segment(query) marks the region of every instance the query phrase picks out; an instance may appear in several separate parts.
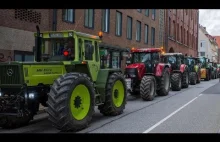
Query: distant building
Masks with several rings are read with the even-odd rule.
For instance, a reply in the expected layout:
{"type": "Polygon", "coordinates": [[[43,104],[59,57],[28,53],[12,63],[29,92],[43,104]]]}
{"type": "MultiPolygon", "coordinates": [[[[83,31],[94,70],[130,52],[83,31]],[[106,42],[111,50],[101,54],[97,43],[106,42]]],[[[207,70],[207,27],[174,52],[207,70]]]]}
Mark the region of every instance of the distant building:
{"type": "Polygon", "coordinates": [[[199,56],[206,57],[210,59],[210,61],[217,62],[218,60],[218,44],[216,43],[216,39],[212,36],[206,31],[206,27],[204,27],[201,25],[199,25],[199,42],[198,47],[199,45],[198,50],[199,56]]]}
{"type": "Polygon", "coordinates": [[[214,36],[216,40],[216,42],[218,45],[218,63],[220,63],[220,36],[214,36]]]}
{"type": "Polygon", "coordinates": [[[197,56],[198,50],[198,36],[199,16],[199,10],[197,9],[167,9],[165,13],[165,25],[166,23],[165,30],[165,46],[166,52],[178,52],[189,55],[196,56],[197,56]]]}

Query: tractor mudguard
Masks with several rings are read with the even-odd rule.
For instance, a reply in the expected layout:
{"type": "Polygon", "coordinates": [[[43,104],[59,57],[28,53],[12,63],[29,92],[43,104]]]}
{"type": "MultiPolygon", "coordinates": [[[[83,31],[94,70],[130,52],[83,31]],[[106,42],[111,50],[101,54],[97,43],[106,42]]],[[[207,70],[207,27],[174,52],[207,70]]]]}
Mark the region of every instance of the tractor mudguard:
{"type": "Polygon", "coordinates": [[[97,78],[95,85],[97,90],[101,95],[102,100],[104,103],[105,97],[105,90],[107,81],[110,74],[116,72],[121,72],[122,74],[122,70],[120,69],[100,69],[98,73],[97,78]]]}
{"type": "Polygon", "coordinates": [[[180,72],[183,73],[185,70],[187,66],[185,64],[181,64],[180,68],[180,72]]]}
{"type": "Polygon", "coordinates": [[[165,68],[169,68],[169,66],[165,64],[161,63],[159,63],[156,68],[155,75],[155,76],[159,77],[163,75],[162,74],[165,68]]]}

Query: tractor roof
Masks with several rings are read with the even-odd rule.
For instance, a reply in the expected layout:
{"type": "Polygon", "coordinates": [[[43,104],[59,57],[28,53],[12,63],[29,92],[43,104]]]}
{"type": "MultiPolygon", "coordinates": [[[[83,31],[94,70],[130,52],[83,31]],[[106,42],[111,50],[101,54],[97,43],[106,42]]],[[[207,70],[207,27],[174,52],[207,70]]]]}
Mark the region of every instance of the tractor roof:
{"type": "Polygon", "coordinates": [[[163,50],[160,48],[133,48],[132,47],[131,52],[160,52],[163,50]]]}
{"type": "MultiPolygon", "coordinates": [[[[73,37],[73,33],[74,34],[78,36],[84,37],[96,40],[100,40],[100,37],[97,35],[93,35],[85,33],[79,32],[72,30],[64,30],[62,31],[46,31],[40,32],[41,36],[44,38],[64,38],[73,37]]],[[[34,33],[34,36],[38,35],[36,34],[38,33],[34,33]]]]}
{"type": "Polygon", "coordinates": [[[164,53],[163,56],[167,56],[180,55],[181,56],[182,55],[183,57],[183,54],[181,53],[164,53]]]}

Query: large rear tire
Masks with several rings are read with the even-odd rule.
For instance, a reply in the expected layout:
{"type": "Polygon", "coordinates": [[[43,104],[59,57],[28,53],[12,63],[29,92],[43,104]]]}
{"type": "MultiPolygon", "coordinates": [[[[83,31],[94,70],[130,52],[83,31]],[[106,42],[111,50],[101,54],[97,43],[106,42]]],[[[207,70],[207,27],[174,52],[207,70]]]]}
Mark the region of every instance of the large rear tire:
{"type": "Polygon", "coordinates": [[[165,96],[169,94],[170,86],[170,75],[168,69],[169,68],[165,68],[161,78],[159,83],[159,90],[157,92],[158,95],[161,96],[165,96]]]}
{"type": "Polygon", "coordinates": [[[106,94],[105,99],[105,103],[102,105],[98,106],[98,108],[103,115],[108,116],[114,116],[122,114],[124,109],[125,109],[127,94],[127,89],[125,80],[122,74],[120,73],[112,73],[109,77],[106,85],[106,89],[105,94],[106,94]]]}
{"type": "Polygon", "coordinates": [[[189,75],[187,71],[183,72],[182,78],[183,76],[182,81],[182,88],[188,88],[189,82],[189,75]]]}
{"type": "Polygon", "coordinates": [[[195,72],[190,72],[190,77],[189,75],[190,79],[190,85],[196,85],[197,80],[197,76],[195,72]]]}
{"type": "Polygon", "coordinates": [[[93,84],[89,77],[85,74],[79,73],[68,73],[61,76],[57,79],[54,82],[48,95],[48,99],[47,103],[48,107],[47,111],[49,115],[49,121],[51,121],[53,126],[62,131],[75,131],[80,130],[87,127],[91,121],[92,117],[94,113],[95,97],[95,93],[93,84]]]}
{"type": "Polygon", "coordinates": [[[182,87],[181,88],[182,84],[182,80],[181,75],[180,73],[173,73],[171,76],[171,85],[172,91],[180,91],[182,87]]]}
{"type": "Polygon", "coordinates": [[[151,76],[144,76],[141,81],[140,88],[140,95],[143,100],[148,101],[152,101],[156,95],[156,82],[155,77],[151,76]]]}

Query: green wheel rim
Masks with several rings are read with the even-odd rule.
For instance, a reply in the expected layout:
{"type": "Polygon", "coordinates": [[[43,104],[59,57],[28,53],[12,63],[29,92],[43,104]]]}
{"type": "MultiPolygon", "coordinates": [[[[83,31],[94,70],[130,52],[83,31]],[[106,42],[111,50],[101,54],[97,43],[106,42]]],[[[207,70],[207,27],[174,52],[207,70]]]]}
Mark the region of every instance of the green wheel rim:
{"type": "Polygon", "coordinates": [[[84,119],[87,115],[89,111],[90,107],[90,94],[88,88],[84,85],[77,85],[73,91],[71,95],[70,102],[70,108],[72,116],[77,120],[81,120],[84,119]]]}
{"type": "Polygon", "coordinates": [[[124,93],[125,89],[124,91],[124,86],[122,82],[119,80],[117,80],[114,85],[113,87],[112,96],[113,102],[116,107],[120,107],[122,105],[124,98],[124,93]]]}

